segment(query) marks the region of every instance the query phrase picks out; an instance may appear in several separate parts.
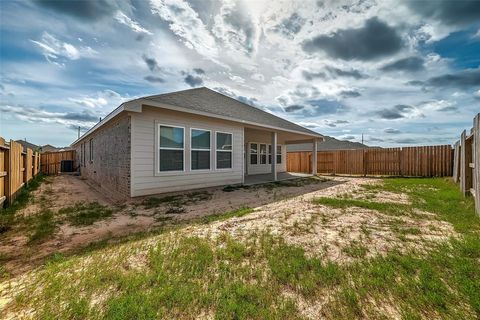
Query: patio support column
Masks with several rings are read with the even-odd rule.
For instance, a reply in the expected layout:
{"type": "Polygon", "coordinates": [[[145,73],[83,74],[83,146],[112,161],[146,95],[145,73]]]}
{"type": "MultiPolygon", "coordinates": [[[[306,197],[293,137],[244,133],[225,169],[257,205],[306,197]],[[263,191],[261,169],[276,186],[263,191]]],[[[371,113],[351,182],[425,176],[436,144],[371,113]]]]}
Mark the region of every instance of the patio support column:
{"type": "Polygon", "coordinates": [[[271,155],[270,153],[271,159],[271,170],[273,178],[273,181],[277,181],[277,177],[276,160],[277,139],[277,134],[276,132],[272,132],[271,139],[271,155]]]}
{"type": "Polygon", "coordinates": [[[317,173],[317,151],[318,153],[317,139],[313,139],[312,143],[313,143],[312,153],[311,162],[312,175],[316,175],[317,173]]]}

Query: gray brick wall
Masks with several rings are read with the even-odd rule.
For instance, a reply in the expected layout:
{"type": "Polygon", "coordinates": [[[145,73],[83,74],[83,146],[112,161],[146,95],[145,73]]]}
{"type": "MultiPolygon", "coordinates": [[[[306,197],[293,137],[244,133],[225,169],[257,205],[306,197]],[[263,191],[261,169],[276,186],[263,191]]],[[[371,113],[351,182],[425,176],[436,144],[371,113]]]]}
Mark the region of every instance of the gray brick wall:
{"type": "Polygon", "coordinates": [[[129,115],[121,115],[99,129],[75,146],[77,159],[77,163],[80,167],[81,175],[98,185],[102,189],[112,198],[120,200],[130,197],[130,186],[131,122],[129,115]],[[92,155],[90,158],[90,141],[92,141],[92,155]]]}

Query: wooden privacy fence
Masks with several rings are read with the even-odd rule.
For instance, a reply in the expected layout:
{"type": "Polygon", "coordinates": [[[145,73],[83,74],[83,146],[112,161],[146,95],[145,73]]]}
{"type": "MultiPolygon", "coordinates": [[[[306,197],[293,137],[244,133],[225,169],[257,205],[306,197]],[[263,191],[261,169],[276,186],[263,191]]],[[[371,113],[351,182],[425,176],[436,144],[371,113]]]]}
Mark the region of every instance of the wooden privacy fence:
{"type": "MultiPolygon", "coordinates": [[[[374,148],[355,150],[319,151],[317,154],[317,172],[324,174],[368,175],[403,176],[418,176],[422,177],[443,176],[452,176],[453,152],[451,145],[442,145],[440,146],[429,146],[394,148],[374,148]]],[[[311,152],[290,152],[287,156],[287,171],[294,172],[303,172],[307,173],[311,172],[311,152]]]]}
{"type": "Polygon", "coordinates": [[[12,140],[7,144],[4,139],[0,137],[0,209],[6,204],[11,204],[14,200],[23,186],[27,184],[34,177],[39,173],[40,165],[40,154],[28,148],[24,150],[21,144],[12,140]]]}
{"type": "Polygon", "coordinates": [[[43,174],[51,175],[60,173],[61,169],[61,160],[71,160],[75,162],[75,150],[65,150],[67,151],[51,152],[42,153],[41,162],[41,170],[43,174]]]}
{"type": "Polygon", "coordinates": [[[480,216],[480,113],[475,116],[472,127],[469,134],[465,130],[462,132],[460,140],[455,143],[454,148],[454,161],[453,178],[455,182],[460,184],[460,188],[464,195],[470,195],[474,197],[476,211],[480,216]]]}

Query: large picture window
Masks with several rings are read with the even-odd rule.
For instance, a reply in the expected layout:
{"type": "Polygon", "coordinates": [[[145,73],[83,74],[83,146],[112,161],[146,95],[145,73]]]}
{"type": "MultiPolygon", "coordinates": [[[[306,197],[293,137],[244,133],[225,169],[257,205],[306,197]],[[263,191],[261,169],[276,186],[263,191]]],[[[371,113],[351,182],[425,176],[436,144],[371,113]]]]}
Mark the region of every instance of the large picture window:
{"type": "Polygon", "coordinates": [[[180,127],[169,126],[159,125],[159,171],[163,172],[166,171],[184,171],[184,128],[180,127]]]}
{"type": "Polygon", "coordinates": [[[232,156],[233,152],[232,145],[232,134],[230,133],[216,132],[216,169],[227,169],[232,168],[232,156]]]}
{"type": "Polygon", "coordinates": [[[258,163],[258,144],[254,143],[251,143],[250,146],[250,164],[255,165],[258,163]]]}
{"type": "Polygon", "coordinates": [[[206,130],[196,129],[191,129],[191,170],[210,170],[210,152],[211,146],[210,131],[206,130]]]}

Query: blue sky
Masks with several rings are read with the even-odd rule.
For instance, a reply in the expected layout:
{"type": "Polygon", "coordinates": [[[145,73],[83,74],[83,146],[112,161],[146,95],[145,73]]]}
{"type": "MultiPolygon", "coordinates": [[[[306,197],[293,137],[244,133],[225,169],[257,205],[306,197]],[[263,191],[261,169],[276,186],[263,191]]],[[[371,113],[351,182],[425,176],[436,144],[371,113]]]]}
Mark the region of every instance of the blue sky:
{"type": "Polygon", "coordinates": [[[97,0],[75,1],[34,0],[28,1],[1,1],[0,32],[0,136],[9,139],[26,139],[37,144],[69,145],[75,139],[79,125],[83,132],[121,103],[140,96],[205,86],[327,135],[358,142],[363,132],[367,145],[398,146],[454,143],[463,129],[471,127],[473,117],[480,109],[480,1],[433,1],[394,0],[372,1],[245,1],[223,0],[167,0],[133,1],[97,0]]]}

